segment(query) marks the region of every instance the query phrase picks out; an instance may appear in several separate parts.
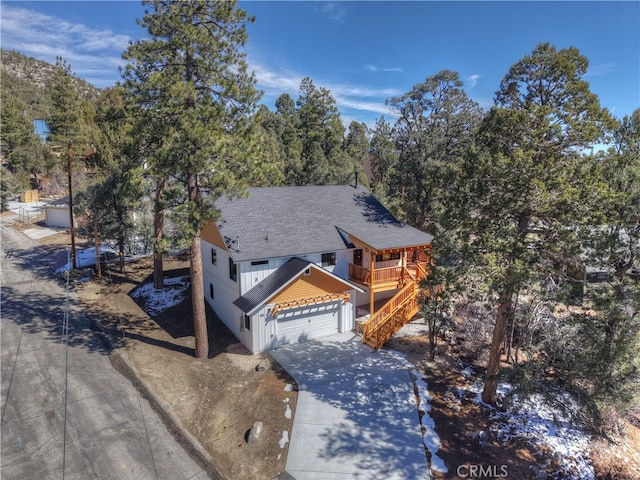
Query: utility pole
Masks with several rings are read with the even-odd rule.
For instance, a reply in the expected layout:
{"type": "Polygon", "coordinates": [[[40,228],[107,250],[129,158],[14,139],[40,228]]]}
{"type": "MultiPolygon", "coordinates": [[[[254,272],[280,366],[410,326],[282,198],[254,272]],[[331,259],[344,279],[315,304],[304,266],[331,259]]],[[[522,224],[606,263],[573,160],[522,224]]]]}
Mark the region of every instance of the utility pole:
{"type": "Polygon", "coordinates": [[[69,139],[68,143],[67,156],[68,179],[69,201],[70,228],[71,246],[72,268],[75,270],[77,266],[75,244],[74,220],[73,215],[73,205],[72,182],[72,155],[71,150],[73,141],[69,139]]]}

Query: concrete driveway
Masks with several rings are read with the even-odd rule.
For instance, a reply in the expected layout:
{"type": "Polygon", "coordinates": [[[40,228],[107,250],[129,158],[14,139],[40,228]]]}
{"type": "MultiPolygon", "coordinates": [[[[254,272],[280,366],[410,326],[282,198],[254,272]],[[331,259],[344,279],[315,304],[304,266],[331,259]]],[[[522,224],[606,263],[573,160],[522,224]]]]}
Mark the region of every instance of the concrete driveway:
{"type": "Polygon", "coordinates": [[[282,347],[270,353],[292,376],[298,384],[299,390],[286,467],[286,472],[297,480],[344,479],[416,480],[429,478],[426,459],[412,381],[407,371],[399,362],[383,352],[372,350],[351,333],[344,333],[321,339],[282,347]]]}

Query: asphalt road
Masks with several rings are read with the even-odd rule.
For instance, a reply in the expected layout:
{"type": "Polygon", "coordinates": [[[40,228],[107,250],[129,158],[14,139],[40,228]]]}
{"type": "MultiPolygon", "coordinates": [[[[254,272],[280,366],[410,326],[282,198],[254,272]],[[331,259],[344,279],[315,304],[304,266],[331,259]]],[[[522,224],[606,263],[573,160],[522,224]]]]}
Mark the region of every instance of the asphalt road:
{"type": "Polygon", "coordinates": [[[1,302],[0,321],[1,383],[1,426],[0,476],[3,480],[48,479],[116,479],[120,480],[159,479],[210,479],[203,466],[168,429],[146,399],[140,395],[131,382],[116,371],[111,364],[103,344],[90,327],[90,320],[72,293],[67,297],[63,283],[50,277],[47,251],[28,237],[0,222],[1,302]]]}

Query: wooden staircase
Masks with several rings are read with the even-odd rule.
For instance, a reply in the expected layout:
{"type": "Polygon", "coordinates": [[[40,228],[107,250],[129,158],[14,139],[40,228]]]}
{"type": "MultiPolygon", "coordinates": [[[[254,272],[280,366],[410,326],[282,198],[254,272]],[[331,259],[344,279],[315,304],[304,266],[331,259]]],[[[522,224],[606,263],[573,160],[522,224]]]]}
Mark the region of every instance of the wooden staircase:
{"type": "Polygon", "coordinates": [[[376,350],[383,346],[398,330],[412,319],[419,312],[418,295],[420,280],[427,275],[426,270],[418,264],[415,275],[411,273],[407,270],[407,275],[401,279],[402,288],[383,306],[368,319],[361,327],[361,331],[363,338],[363,342],[369,345],[376,350]]]}

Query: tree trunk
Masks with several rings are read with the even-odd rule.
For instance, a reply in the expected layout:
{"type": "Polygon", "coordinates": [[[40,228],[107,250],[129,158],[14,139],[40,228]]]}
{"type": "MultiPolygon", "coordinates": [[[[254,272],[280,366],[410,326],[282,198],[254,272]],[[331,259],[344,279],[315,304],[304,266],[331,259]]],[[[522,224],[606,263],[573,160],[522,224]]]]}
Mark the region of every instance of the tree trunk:
{"type": "Polygon", "coordinates": [[[510,309],[507,325],[507,334],[505,337],[505,341],[506,361],[509,363],[513,363],[515,360],[512,351],[513,342],[515,329],[515,318],[516,312],[518,305],[519,295],[516,295],[514,305],[512,309],[510,309]]]}
{"type": "Polygon", "coordinates": [[[496,406],[496,402],[497,386],[498,382],[497,375],[500,370],[501,351],[506,330],[508,319],[512,304],[513,294],[513,289],[507,284],[505,294],[502,296],[503,300],[498,305],[498,310],[487,365],[486,379],[482,395],[483,402],[496,406]]]}
{"type": "Polygon", "coordinates": [[[123,237],[121,237],[118,242],[119,265],[119,269],[120,273],[125,273],[125,260],[124,245],[124,241],[123,237]]]}
{"type": "Polygon", "coordinates": [[[101,262],[99,246],[99,242],[98,227],[97,220],[94,220],[94,240],[96,259],[97,277],[102,278],[101,262]]]}
{"type": "Polygon", "coordinates": [[[195,356],[198,358],[207,358],[209,349],[208,340],[207,321],[206,316],[204,295],[203,276],[200,236],[198,233],[192,241],[190,249],[191,285],[194,327],[195,341],[195,356]]]}
{"type": "MultiPolygon", "coordinates": [[[[200,237],[201,228],[195,224],[195,235],[191,242],[190,253],[191,287],[195,342],[195,354],[197,358],[207,358],[209,349],[208,344],[208,336],[206,315],[205,308],[202,259],[200,237]]],[[[199,200],[199,196],[197,176],[193,171],[187,171],[187,185],[189,200],[190,203],[197,205],[199,200]]],[[[196,223],[198,219],[192,218],[191,222],[196,223]]]]}
{"type": "Polygon", "coordinates": [[[123,217],[121,208],[117,206],[118,202],[114,195],[114,204],[118,210],[116,217],[118,224],[117,236],[118,244],[118,250],[119,272],[124,274],[125,270],[125,243],[126,235],[124,225],[123,217]]]}
{"type": "Polygon", "coordinates": [[[154,206],[154,230],[153,253],[153,279],[154,289],[163,289],[163,248],[162,244],[163,236],[164,206],[163,200],[165,183],[165,179],[159,179],[156,188],[156,192],[154,206]]]}

